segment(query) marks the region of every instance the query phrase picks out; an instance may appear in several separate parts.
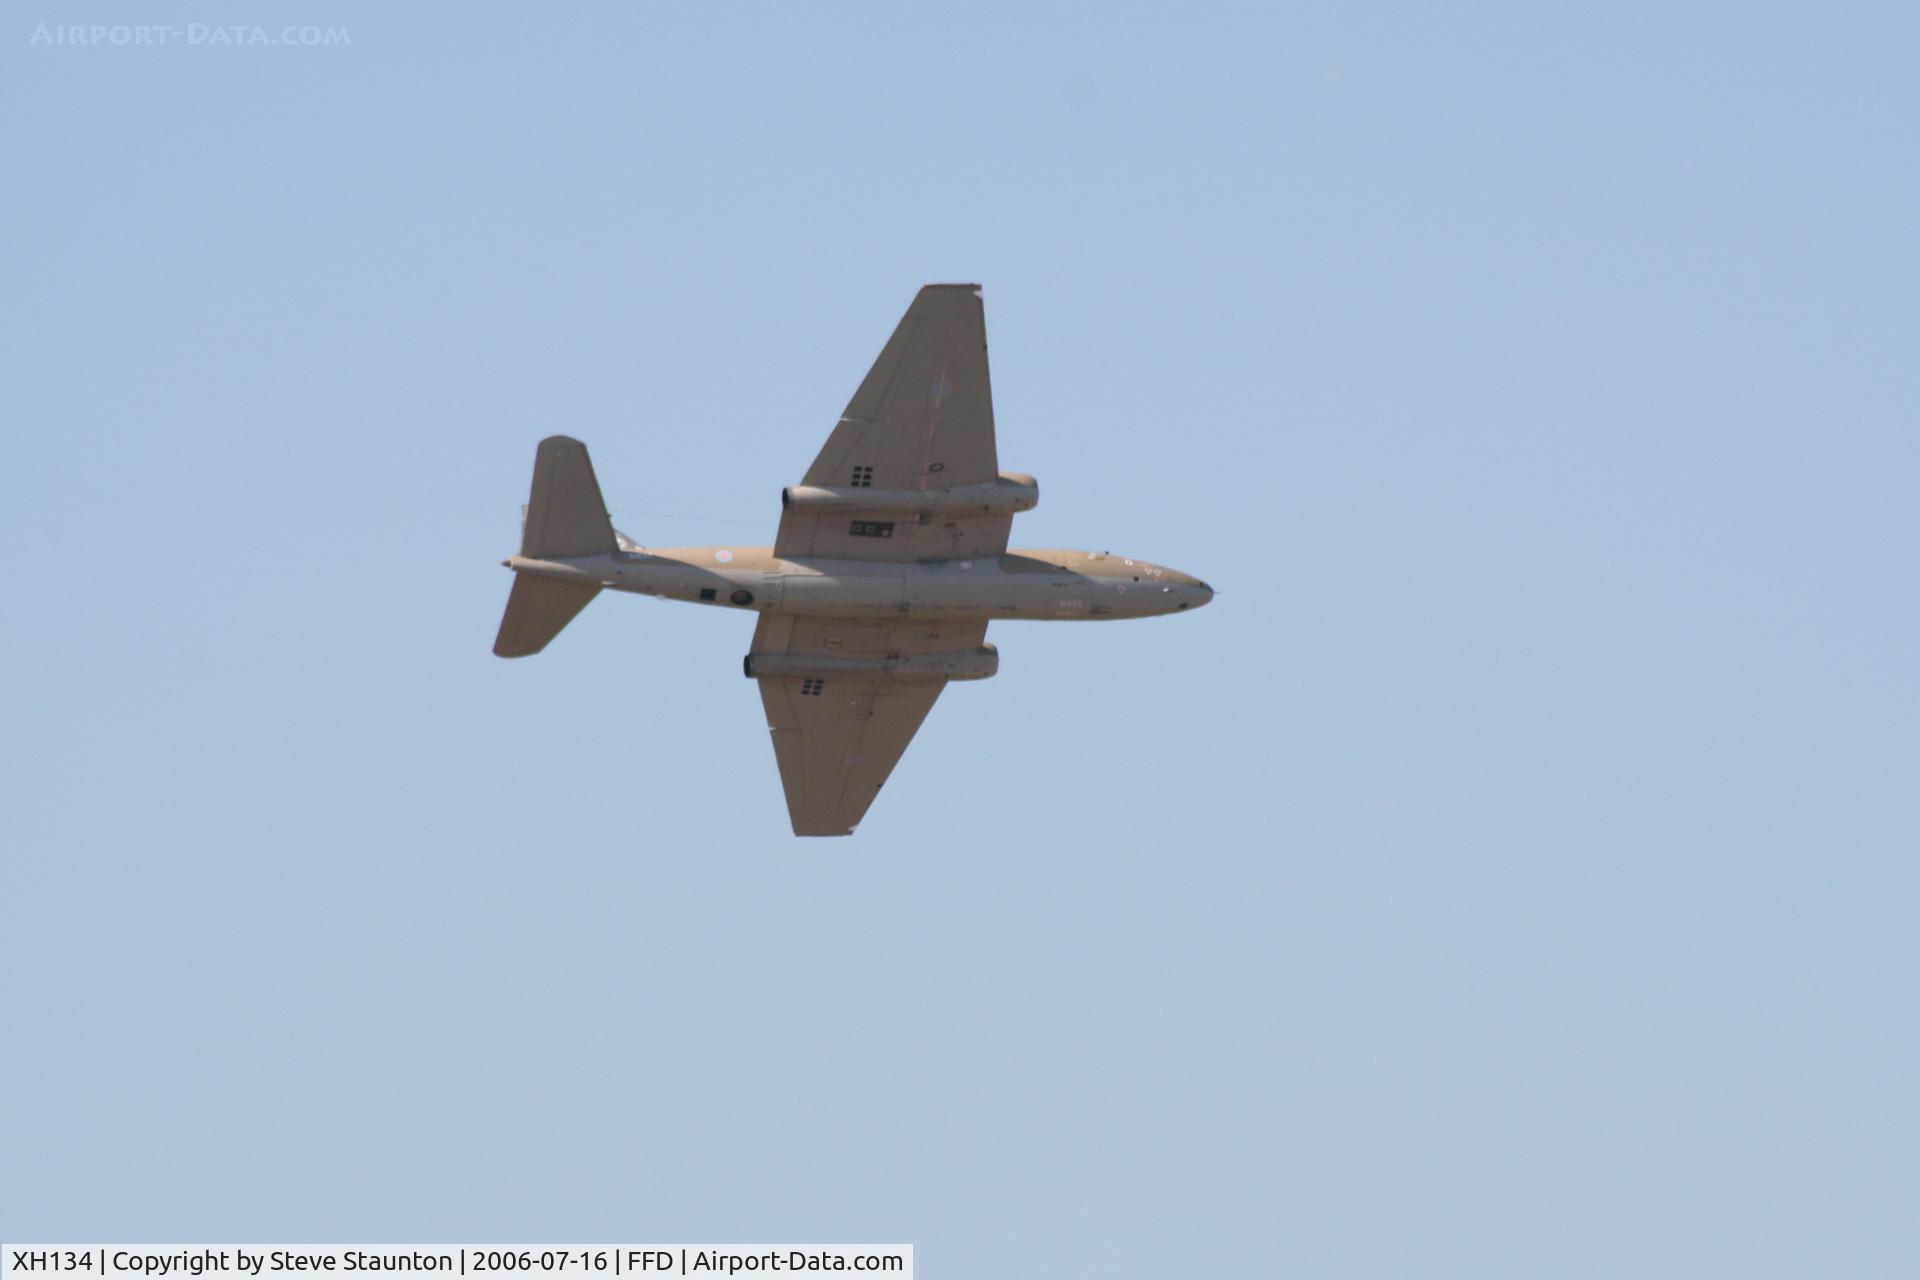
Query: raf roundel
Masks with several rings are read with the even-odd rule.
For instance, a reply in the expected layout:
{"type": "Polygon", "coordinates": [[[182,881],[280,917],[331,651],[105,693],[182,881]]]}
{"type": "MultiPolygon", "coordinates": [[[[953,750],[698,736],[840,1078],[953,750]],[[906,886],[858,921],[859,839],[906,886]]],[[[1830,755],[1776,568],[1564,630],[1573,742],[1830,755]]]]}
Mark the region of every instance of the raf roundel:
{"type": "Polygon", "coordinates": [[[714,553],[715,560],[721,563],[730,563],[734,558],[734,554],[731,550],[721,549],[714,553]]]}

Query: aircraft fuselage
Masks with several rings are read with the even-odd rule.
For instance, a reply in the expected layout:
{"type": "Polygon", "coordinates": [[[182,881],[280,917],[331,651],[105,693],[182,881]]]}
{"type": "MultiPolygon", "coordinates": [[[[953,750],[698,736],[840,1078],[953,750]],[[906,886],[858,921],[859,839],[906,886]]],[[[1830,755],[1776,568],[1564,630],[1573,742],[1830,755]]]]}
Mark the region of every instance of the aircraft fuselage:
{"type": "Polygon", "coordinates": [[[769,548],[719,547],[653,549],[554,559],[514,557],[504,563],[517,572],[656,597],[757,612],[804,616],[981,619],[1102,620],[1169,614],[1201,606],[1212,600],[1212,589],[1194,576],[1139,560],[1104,553],[1052,550],[1018,550],[976,558],[903,563],[814,558],[780,559],[769,548]]]}

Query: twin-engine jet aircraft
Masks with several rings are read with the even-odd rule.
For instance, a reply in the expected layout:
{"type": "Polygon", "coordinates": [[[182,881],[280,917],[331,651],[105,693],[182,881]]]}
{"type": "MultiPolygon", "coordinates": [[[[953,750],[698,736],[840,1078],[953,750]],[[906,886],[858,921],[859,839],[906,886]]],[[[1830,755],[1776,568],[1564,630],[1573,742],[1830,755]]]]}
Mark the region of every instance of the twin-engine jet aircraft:
{"type": "Polygon", "coordinates": [[[505,658],[536,654],[604,588],[759,613],[744,671],[758,681],[795,835],[847,835],[860,821],[948,681],[986,679],[998,671],[998,651],[983,640],[990,619],[1101,620],[1176,613],[1205,605],[1214,595],[1206,583],[1183,572],[1111,554],[1053,550],[1007,551],[1013,515],[1036,507],[1039,487],[1030,476],[998,471],[982,302],[976,285],[929,285],[920,290],[799,486],[786,487],[775,547],[643,548],[613,529],[584,444],[560,435],[539,444],[520,554],[504,562],[516,575],[493,652],[505,658]]]}

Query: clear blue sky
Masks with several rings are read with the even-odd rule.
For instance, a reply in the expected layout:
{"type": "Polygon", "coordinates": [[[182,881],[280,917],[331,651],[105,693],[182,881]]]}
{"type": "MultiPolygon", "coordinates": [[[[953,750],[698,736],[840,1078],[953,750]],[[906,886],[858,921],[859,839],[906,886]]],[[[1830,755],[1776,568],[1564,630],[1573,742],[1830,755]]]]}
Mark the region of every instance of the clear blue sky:
{"type": "Polygon", "coordinates": [[[913,1240],[928,1276],[1894,1276],[1920,1271],[1910,1214],[1920,1173],[1916,601],[1916,36],[1909,7],[1730,5],[1219,8],[798,6],[144,5],[143,21],[344,25],[345,48],[34,47],[36,23],[130,19],[126,5],[10,4],[0,38],[7,595],[0,694],[0,1238],[913,1240]],[[950,690],[855,839],[793,841],[754,688],[738,674],[748,618],[621,597],[601,600],[539,659],[490,656],[536,439],[585,438],[621,527],[651,543],[769,542],[780,488],[800,475],[917,285],[984,283],[1003,463],[1043,482],[1015,544],[1120,550],[1201,574],[1223,595],[1198,615],[1109,625],[996,624],[1002,675],[950,690]]]}

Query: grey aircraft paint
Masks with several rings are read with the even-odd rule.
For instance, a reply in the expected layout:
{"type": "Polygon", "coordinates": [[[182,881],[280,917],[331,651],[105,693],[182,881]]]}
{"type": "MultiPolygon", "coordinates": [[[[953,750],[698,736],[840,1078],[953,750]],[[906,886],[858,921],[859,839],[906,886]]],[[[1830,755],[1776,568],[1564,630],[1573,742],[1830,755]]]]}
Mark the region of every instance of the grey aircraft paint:
{"type": "Polygon", "coordinates": [[[1118,620],[1190,611],[1212,600],[1211,587],[1188,574],[1134,558],[1082,551],[1006,549],[1013,516],[1037,506],[1040,488],[1031,476],[998,472],[982,310],[977,285],[931,285],[921,289],[800,485],[785,488],[776,547],[644,548],[613,529],[584,444],[554,436],[540,443],[519,554],[503,562],[516,576],[493,652],[506,658],[537,654],[603,589],[756,613],[760,618],[742,668],[759,686],[795,832],[800,835],[845,835],[858,823],[948,681],[988,679],[998,671],[998,651],[983,638],[991,620],[1118,620]]]}
{"type": "Polygon", "coordinates": [[[1196,577],[1137,559],[1074,551],[1016,551],[1006,555],[902,565],[831,559],[792,561],[777,558],[768,548],[691,547],[556,559],[513,557],[502,563],[517,573],[665,599],[797,616],[1069,620],[1137,618],[1185,611],[1211,601],[1212,590],[1196,577]]]}

